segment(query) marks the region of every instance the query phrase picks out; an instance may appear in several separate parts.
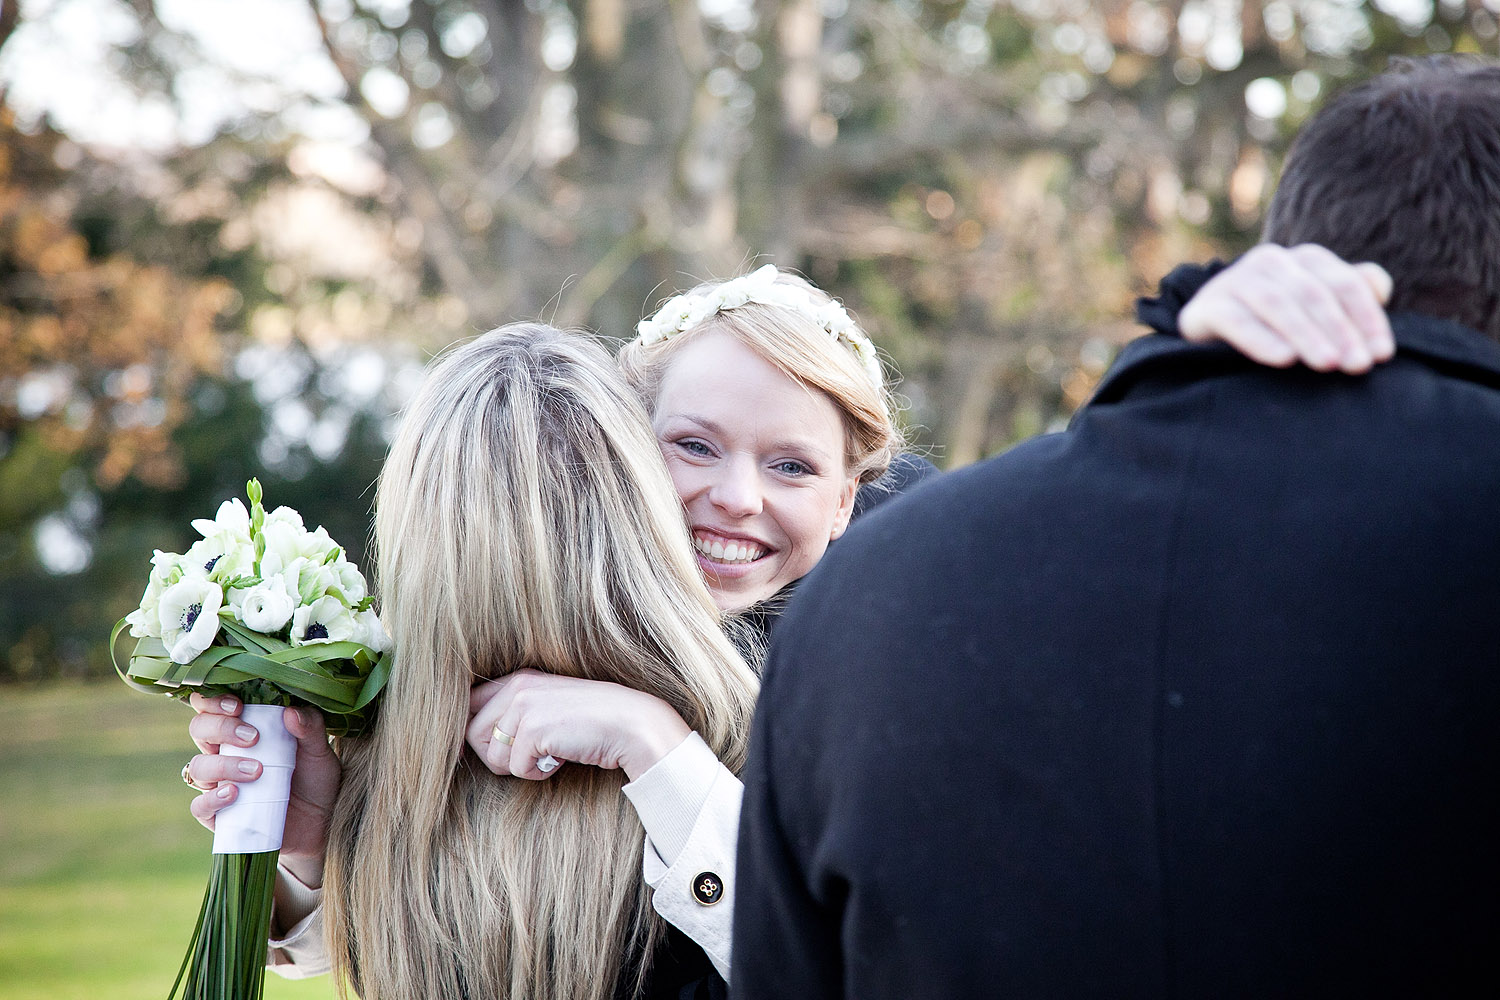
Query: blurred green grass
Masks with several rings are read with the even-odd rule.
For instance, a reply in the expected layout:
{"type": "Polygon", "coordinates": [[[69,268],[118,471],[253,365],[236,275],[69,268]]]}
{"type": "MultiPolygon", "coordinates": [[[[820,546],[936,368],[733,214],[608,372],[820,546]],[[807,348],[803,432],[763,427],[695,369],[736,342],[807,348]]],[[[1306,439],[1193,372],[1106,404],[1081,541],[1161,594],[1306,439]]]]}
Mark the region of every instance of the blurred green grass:
{"type": "MultiPolygon", "coordinates": [[[[139,694],[117,684],[0,688],[0,1000],[163,1000],[181,962],[211,865],[211,837],[186,812],[190,793],[179,781],[180,766],[196,751],[187,735],[188,709],[174,701],[139,694]]],[[[267,974],[266,1000],[329,1000],[336,995],[331,978],[290,982],[267,974]]]]}

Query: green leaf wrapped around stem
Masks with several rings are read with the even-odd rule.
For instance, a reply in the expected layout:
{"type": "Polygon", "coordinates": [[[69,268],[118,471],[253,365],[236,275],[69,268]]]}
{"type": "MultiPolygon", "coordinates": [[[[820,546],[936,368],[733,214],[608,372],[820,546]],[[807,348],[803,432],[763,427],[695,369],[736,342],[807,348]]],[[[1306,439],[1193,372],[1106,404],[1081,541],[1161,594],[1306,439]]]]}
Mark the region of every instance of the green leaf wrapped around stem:
{"type": "Polygon", "coordinates": [[[115,669],[125,683],[144,692],[162,694],[184,700],[195,691],[210,696],[230,693],[248,704],[309,705],[322,711],[332,735],[356,734],[367,729],[373,719],[374,701],[389,677],[389,654],[374,655],[366,646],[351,642],[323,643],[294,647],[282,640],[250,630],[228,617],[221,621],[221,643],[210,647],[188,664],[174,663],[160,639],[145,637],[138,640],[124,668],[115,657],[118,638],[128,623],[122,618],[112,632],[110,646],[115,669]]]}

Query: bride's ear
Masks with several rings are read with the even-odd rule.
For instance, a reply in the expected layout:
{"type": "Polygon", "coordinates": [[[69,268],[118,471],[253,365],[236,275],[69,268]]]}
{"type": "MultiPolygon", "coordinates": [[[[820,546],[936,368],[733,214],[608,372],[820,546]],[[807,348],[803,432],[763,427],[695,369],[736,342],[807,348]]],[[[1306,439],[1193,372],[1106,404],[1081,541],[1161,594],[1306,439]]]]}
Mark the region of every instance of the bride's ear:
{"type": "Polygon", "coordinates": [[[846,478],[841,490],[839,498],[839,506],[836,512],[830,536],[830,541],[838,539],[845,531],[849,525],[859,484],[857,477],[850,476],[846,478]]]}

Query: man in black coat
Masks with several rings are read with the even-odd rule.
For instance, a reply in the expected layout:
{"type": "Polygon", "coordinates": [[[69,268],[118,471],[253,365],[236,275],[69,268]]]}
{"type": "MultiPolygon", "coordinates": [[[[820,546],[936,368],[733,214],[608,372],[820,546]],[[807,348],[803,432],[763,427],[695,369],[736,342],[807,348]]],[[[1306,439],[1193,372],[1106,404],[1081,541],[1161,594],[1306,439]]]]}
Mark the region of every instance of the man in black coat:
{"type": "MultiPolygon", "coordinates": [[[[991,461],[940,478],[857,524],[805,582],[774,639],[752,742],[741,833],[732,987],[735,998],[1207,997],[1453,994],[1457,983],[1494,996],[1500,980],[1500,608],[1500,67],[1437,61],[1390,73],[1335,99],[1297,139],[1267,222],[1270,243],[1321,242],[1348,260],[1375,260],[1393,274],[1397,358],[1361,378],[1258,367],[1228,350],[1152,335],[1130,345],[1066,432],[1037,438],[991,461]]],[[[1166,332],[1203,274],[1179,269],[1142,311],[1166,332]]]]}

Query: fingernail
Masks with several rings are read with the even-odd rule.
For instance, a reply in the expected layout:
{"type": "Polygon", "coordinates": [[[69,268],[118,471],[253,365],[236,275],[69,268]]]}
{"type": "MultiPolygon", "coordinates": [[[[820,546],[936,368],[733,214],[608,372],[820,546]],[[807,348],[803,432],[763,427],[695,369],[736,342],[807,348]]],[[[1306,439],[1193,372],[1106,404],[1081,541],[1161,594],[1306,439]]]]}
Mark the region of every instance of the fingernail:
{"type": "Polygon", "coordinates": [[[233,786],[228,784],[218,787],[214,792],[215,797],[219,799],[228,799],[233,793],[233,786]]]}
{"type": "Polygon", "coordinates": [[[246,725],[238,725],[235,730],[235,734],[238,739],[249,742],[257,736],[256,731],[253,727],[246,725]]]}
{"type": "Polygon", "coordinates": [[[253,776],[256,771],[256,763],[250,760],[241,760],[236,766],[239,773],[248,776],[253,776]]]}
{"type": "Polygon", "coordinates": [[[235,710],[237,706],[235,699],[227,697],[221,700],[221,710],[227,714],[232,714],[235,710]]]}

